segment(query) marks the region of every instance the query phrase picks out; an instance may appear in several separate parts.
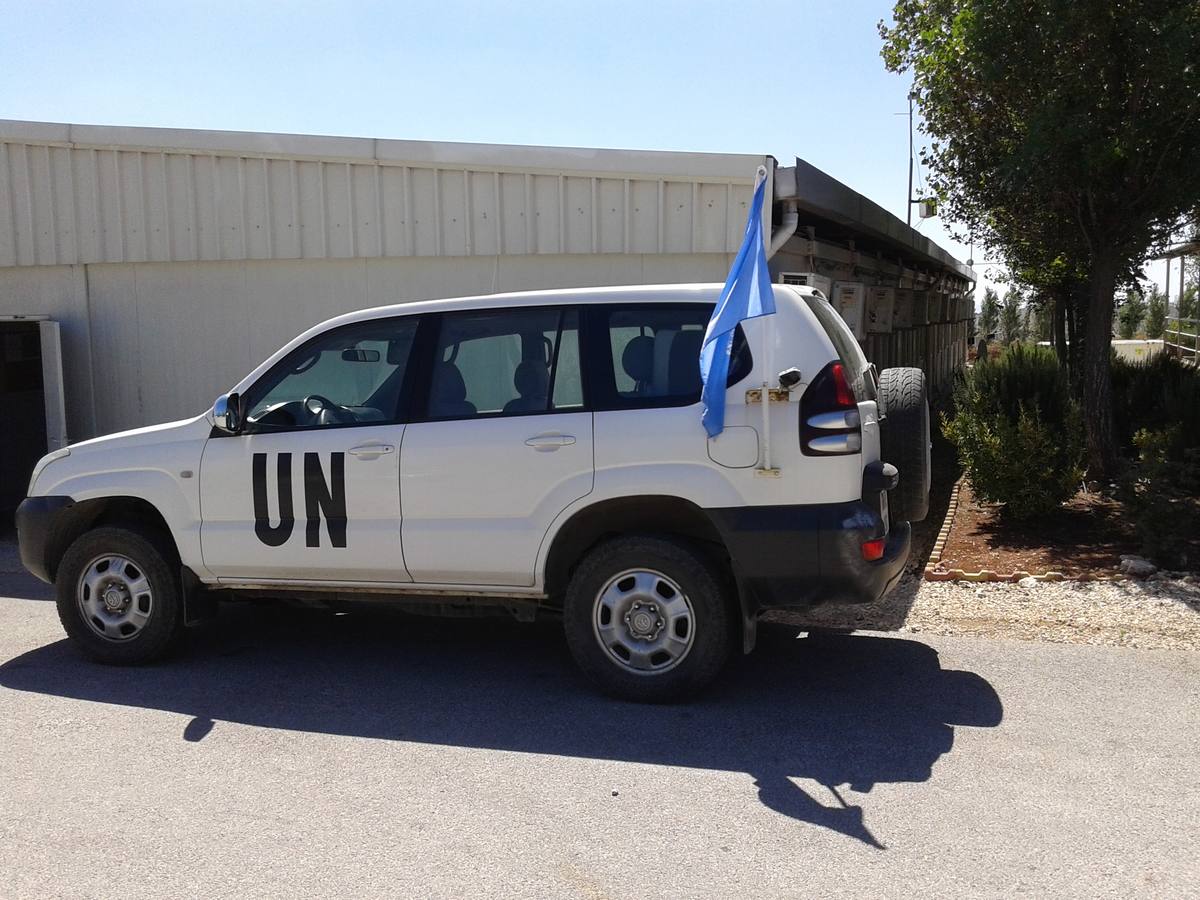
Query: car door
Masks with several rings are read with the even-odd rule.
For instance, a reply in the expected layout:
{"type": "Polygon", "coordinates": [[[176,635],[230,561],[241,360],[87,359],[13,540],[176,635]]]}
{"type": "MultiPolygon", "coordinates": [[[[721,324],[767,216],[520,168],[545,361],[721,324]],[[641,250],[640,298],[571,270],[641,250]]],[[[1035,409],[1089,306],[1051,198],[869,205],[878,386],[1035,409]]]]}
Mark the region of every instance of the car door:
{"type": "Polygon", "coordinates": [[[201,461],[202,550],[205,566],[223,581],[285,580],[299,582],[408,582],[400,541],[399,450],[403,435],[402,415],[409,373],[408,363],[418,326],[417,316],[358,322],[323,333],[291,352],[244,393],[244,425],[238,434],[216,434],[207,441],[201,461]]]}
{"type": "Polygon", "coordinates": [[[532,586],[538,549],[554,518],[568,505],[591,491],[593,478],[592,417],[585,405],[581,370],[578,310],[571,308],[542,307],[448,313],[439,317],[419,401],[419,413],[405,429],[401,458],[402,541],[409,572],[417,583],[532,586]]]}

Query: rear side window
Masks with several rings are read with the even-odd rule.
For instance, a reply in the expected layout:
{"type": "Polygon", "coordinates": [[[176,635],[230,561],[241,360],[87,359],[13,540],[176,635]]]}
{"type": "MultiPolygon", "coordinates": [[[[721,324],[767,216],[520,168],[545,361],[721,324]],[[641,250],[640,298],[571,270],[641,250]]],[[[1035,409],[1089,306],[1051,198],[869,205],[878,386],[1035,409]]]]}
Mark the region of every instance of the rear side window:
{"type": "MultiPolygon", "coordinates": [[[[698,360],[705,332],[712,310],[710,305],[640,305],[623,307],[599,307],[595,309],[597,407],[607,409],[690,405],[699,401],[702,387],[698,360]]],[[[733,385],[747,376],[752,368],[752,360],[743,332],[739,326],[732,345],[728,384],[733,385]]]]}
{"type": "Polygon", "coordinates": [[[426,405],[429,419],[452,419],[499,415],[527,415],[558,411],[576,411],[584,408],[580,364],[578,314],[575,310],[548,307],[533,309],[500,309],[447,314],[441,319],[426,405]]]}
{"type": "Polygon", "coordinates": [[[823,297],[812,295],[804,295],[805,301],[816,317],[822,328],[832,343],[841,361],[848,371],[850,384],[856,398],[860,401],[875,399],[874,383],[869,374],[869,363],[853,333],[842,318],[823,297]]]}

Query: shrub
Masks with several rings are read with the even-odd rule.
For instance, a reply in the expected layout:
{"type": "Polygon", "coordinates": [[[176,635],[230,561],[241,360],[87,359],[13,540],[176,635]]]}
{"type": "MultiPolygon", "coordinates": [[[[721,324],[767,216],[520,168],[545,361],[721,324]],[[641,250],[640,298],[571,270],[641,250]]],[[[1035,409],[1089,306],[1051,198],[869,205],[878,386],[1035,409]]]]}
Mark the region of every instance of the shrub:
{"type": "Polygon", "coordinates": [[[1133,438],[1139,457],[1128,469],[1120,485],[1121,498],[1130,514],[1144,554],[1160,565],[1175,568],[1187,568],[1200,562],[1200,502],[1200,448],[1181,448],[1183,442],[1176,427],[1154,432],[1141,430],[1133,438]]]}
{"type": "Polygon", "coordinates": [[[1081,415],[1053,351],[1046,348],[1014,346],[993,362],[966,370],[956,383],[954,417],[942,417],[944,434],[955,444],[976,496],[988,501],[1002,503],[1005,514],[1020,520],[1046,514],[1074,495],[1082,475],[1083,433],[1081,415]]]}
{"type": "Polygon", "coordinates": [[[1168,451],[1172,459],[1179,460],[1186,448],[1200,447],[1200,371],[1163,352],[1140,362],[1129,362],[1114,356],[1112,367],[1115,421],[1118,439],[1129,453],[1135,452],[1135,436],[1140,432],[1167,434],[1169,445],[1168,451]]]}

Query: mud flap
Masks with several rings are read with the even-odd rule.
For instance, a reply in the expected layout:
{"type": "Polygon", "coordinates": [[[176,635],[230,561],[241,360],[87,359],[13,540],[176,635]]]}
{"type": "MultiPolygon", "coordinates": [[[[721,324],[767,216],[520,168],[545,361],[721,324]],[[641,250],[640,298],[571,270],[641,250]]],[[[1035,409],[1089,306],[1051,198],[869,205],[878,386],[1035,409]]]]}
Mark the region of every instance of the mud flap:
{"type": "Polygon", "coordinates": [[[207,589],[192,571],[186,566],[181,568],[181,586],[183,594],[185,617],[185,626],[193,627],[205,621],[215,618],[217,611],[217,602],[216,595],[207,589]]]}

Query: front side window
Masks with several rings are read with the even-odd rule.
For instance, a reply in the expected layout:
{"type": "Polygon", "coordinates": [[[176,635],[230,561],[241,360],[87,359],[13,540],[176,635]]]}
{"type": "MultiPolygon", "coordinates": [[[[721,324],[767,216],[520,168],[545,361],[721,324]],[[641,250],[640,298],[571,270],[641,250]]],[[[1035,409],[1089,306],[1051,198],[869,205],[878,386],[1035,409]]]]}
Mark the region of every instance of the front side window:
{"type": "Polygon", "coordinates": [[[385,423],[396,421],[407,366],[417,328],[416,317],[365,322],[339,328],[313,339],[288,355],[248,391],[245,404],[247,431],[259,431],[385,423]]]}
{"type": "Polygon", "coordinates": [[[452,419],[496,415],[523,415],[584,409],[580,361],[578,313],[570,309],[547,308],[480,311],[448,314],[442,319],[435,351],[427,401],[427,416],[431,419],[452,419]]]}
{"type": "MultiPolygon", "coordinates": [[[[712,305],[648,305],[602,309],[599,313],[604,346],[600,353],[606,364],[599,367],[600,392],[608,396],[601,402],[609,408],[627,408],[649,406],[682,406],[699,402],[702,386],[699,368],[699,357],[705,332],[712,313],[712,305]]],[[[733,385],[750,373],[752,362],[744,334],[739,325],[734,336],[727,384],[733,385]]]]}

